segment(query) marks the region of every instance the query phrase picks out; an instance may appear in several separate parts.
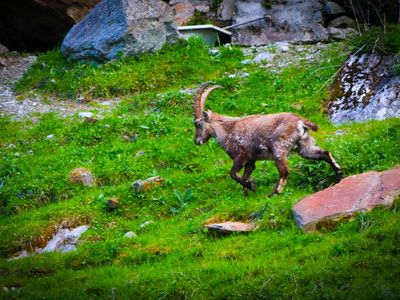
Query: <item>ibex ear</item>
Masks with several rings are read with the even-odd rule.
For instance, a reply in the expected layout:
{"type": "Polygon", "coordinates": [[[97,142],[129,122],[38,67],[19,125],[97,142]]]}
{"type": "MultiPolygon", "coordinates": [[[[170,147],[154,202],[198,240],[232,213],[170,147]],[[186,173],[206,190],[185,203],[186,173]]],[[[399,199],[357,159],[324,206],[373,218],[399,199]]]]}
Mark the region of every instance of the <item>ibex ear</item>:
{"type": "Polygon", "coordinates": [[[208,113],[203,111],[202,116],[203,114],[203,119],[205,122],[209,122],[209,117],[208,113]]]}

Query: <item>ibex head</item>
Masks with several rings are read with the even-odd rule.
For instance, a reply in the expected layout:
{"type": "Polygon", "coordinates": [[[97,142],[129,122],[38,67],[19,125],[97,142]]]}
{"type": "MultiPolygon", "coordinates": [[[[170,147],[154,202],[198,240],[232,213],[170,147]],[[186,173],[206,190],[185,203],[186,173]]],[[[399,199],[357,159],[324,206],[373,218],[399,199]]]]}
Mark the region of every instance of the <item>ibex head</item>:
{"type": "Polygon", "coordinates": [[[217,85],[208,87],[209,83],[204,83],[199,89],[196,94],[194,98],[193,108],[194,112],[194,123],[196,128],[195,141],[195,145],[201,145],[207,142],[212,136],[213,131],[210,125],[207,113],[204,111],[205,103],[210,92],[214,90],[223,87],[217,85]]]}

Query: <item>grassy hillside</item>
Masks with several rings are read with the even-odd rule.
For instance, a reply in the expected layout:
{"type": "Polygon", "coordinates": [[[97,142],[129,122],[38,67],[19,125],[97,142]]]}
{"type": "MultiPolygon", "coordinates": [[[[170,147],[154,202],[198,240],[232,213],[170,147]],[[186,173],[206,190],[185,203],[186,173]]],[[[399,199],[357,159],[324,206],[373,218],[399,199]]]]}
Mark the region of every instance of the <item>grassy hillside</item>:
{"type": "MultiPolygon", "coordinates": [[[[295,225],[291,213],[291,206],[303,197],[335,183],[335,177],[328,165],[322,162],[307,161],[294,154],[290,159],[290,174],[288,184],[281,195],[267,199],[278,177],[274,162],[258,162],[254,175],[258,191],[244,197],[238,184],[228,177],[232,162],[214,141],[201,147],[193,145],[194,127],[192,121],[192,90],[204,81],[211,80],[226,87],[212,93],[207,106],[218,112],[234,116],[285,111],[295,112],[319,124],[321,128],[314,136],[320,146],[331,151],[347,176],[370,170],[384,170],[399,164],[400,119],[332,126],[324,115],[324,103],[327,98],[327,86],[347,54],[342,44],[333,44],[322,52],[322,61],[290,65],[279,71],[239,63],[245,58],[238,48],[221,47],[219,55],[211,55],[203,42],[192,40],[174,47],[165,48],[157,54],[96,66],[76,64],[64,60],[58,50],[44,54],[15,88],[27,97],[32,91],[64,98],[122,97],[122,102],[116,110],[100,117],[97,123],[86,123],[80,117],[65,118],[52,114],[38,115],[35,120],[16,121],[0,117],[0,288],[0,297],[7,299],[142,299],[187,299],[300,298],[349,299],[400,298],[400,285],[395,278],[400,277],[400,213],[397,205],[390,209],[363,214],[331,231],[305,234],[295,225]],[[77,251],[62,254],[48,253],[12,261],[6,259],[18,250],[44,245],[61,222],[70,226],[87,224],[91,227],[81,238],[77,251]],[[233,235],[221,238],[210,236],[201,226],[208,220],[243,220],[265,206],[265,212],[256,231],[247,235],[233,235]],[[96,187],[85,187],[68,182],[68,172],[77,167],[89,168],[96,177],[96,187]],[[164,177],[166,183],[147,192],[135,193],[130,186],[133,181],[157,175],[164,177]],[[119,197],[121,206],[111,211],[105,203],[110,197],[119,197]],[[137,238],[129,239],[123,236],[128,231],[136,232],[137,238]],[[250,76],[228,76],[245,72],[250,76]]],[[[93,102],[93,113],[98,111],[93,102]]]]}

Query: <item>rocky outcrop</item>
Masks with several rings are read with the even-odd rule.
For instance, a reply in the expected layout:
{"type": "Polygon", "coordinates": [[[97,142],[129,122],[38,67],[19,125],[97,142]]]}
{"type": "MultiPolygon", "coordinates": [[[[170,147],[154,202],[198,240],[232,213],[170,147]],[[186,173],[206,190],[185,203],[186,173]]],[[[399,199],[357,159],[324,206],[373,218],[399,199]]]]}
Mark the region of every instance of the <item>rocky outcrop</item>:
{"type": "Polygon", "coordinates": [[[265,44],[266,42],[287,41],[309,42],[324,41],[328,39],[328,35],[327,30],[323,27],[322,6],[318,0],[301,1],[293,0],[289,0],[284,3],[278,2],[272,2],[270,6],[266,5],[266,1],[260,0],[254,0],[250,1],[238,0],[236,3],[236,14],[233,19],[233,23],[239,23],[267,15],[273,16],[270,24],[266,21],[257,22],[242,28],[237,28],[233,38],[236,44],[250,45],[265,44]]]}
{"type": "Polygon", "coordinates": [[[305,231],[311,231],[318,230],[322,228],[331,228],[339,221],[350,218],[356,213],[369,211],[378,206],[388,206],[392,205],[394,200],[400,196],[400,167],[383,172],[377,172],[373,171],[345,178],[339,183],[331,187],[316,193],[303,199],[294,205],[292,210],[296,223],[305,231]]]}
{"type": "Polygon", "coordinates": [[[400,76],[395,74],[393,67],[400,64],[400,55],[385,56],[381,56],[377,54],[356,54],[350,56],[348,60],[344,63],[331,88],[331,100],[328,104],[327,110],[331,120],[337,124],[353,121],[365,121],[373,119],[382,119],[400,116],[400,76]]]}
{"type": "Polygon", "coordinates": [[[80,22],[72,27],[66,36],[62,44],[61,49],[64,55],[75,60],[97,62],[101,62],[117,58],[121,55],[134,56],[146,52],[153,52],[159,49],[166,43],[172,43],[176,41],[178,36],[172,17],[172,11],[168,4],[160,0],[105,0],[100,3],[80,22]]]}

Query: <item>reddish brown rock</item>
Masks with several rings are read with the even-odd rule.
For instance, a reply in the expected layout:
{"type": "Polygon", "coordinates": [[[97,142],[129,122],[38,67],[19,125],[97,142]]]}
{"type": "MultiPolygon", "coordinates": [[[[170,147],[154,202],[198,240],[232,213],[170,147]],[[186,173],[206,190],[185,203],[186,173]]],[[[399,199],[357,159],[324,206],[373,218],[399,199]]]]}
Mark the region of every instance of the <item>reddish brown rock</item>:
{"type": "Polygon", "coordinates": [[[110,209],[117,209],[115,208],[119,207],[120,201],[119,203],[119,198],[111,198],[107,200],[107,204],[110,209]]]}
{"type": "Polygon", "coordinates": [[[316,193],[301,200],[293,206],[292,211],[297,224],[305,231],[312,231],[331,226],[341,220],[350,218],[354,214],[358,212],[364,212],[372,210],[375,206],[390,206],[397,197],[400,196],[400,167],[381,172],[377,172],[373,171],[348,177],[344,179],[339,183],[331,187],[316,193]]]}
{"type": "Polygon", "coordinates": [[[70,172],[69,177],[69,181],[73,183],[76,183],[81,184],[85,186],[91,187],[91,186],[95,185],[95,180],[90,170],[83,168],[76,168],[70,172]]]}
{"type": "Polygon", "coordinates": [[[196,8],[194,4],[190,2],[181,2],[174,5],[174,20],[178,26],[180,26],[188,22],[189,19],[193,16],[195,12],[195,8],[196,8]]]}
{"type": "Polygon", "coordinates": [[[215,232],[226,233],[238,232],[241,233],[248,232],[254,230],[256,227],[255,223],[232,222],[231,222],[225,222],[221,223],[216,223],[208,224],[204,225],[204,228],[206,228],[210,230],[215,232]]]}

